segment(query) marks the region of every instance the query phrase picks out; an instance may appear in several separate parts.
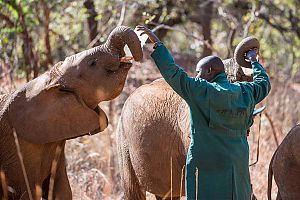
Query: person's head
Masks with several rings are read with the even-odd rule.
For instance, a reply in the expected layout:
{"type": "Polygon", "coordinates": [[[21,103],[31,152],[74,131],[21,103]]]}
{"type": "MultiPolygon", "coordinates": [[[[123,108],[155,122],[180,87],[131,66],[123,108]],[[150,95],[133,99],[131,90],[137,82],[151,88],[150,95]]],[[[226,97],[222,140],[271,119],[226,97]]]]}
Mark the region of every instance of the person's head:
{"type": "Polygon", "coordinates": [[[198,73],[196,77],[199,78],[206,79],[207,81],[211,81],[216,75],[225,71],[224,65],[222,61],[219,57],[215,56],[208,56],[206,57],[205,57],[198,62],[196,68],[197,73],[198,73]]]}

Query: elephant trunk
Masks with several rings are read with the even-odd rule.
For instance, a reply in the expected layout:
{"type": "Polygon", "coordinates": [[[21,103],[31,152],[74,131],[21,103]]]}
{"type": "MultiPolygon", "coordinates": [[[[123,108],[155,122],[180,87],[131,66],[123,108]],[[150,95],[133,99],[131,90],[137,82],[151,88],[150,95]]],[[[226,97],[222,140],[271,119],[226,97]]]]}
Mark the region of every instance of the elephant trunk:
{"type": "Polygon", "coordinates": [[[114,29],[109,36],[107,41],[105,45],[106,45],[108,49],[112,49],[112,51],[118,53],[119,57],[121,57],[125,56],[124,49],[125,45],[127,44],[132,54],[135,61],[141,61],[143,57],[143,54],[139,38],[138,37],[134,31],[130,28],[125,26],[119,26],[114,29]]]}

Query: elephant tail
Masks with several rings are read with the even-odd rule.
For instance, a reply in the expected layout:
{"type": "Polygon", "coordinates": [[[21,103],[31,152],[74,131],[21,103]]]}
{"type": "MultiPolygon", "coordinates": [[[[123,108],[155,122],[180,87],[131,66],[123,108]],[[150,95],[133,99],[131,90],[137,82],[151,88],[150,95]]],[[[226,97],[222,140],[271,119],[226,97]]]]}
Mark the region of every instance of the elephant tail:
{"type": "Polygon", "coordinates": [[[272,165],[273,167],[273,161],[275,157],[275,155],[277,151],[278,150],[276,150],[272,157],[272,158],[269,165],[268,174],[268,187],[267,192],[268,200],[271,200],[272,184],[273,172],[272,165]]]}

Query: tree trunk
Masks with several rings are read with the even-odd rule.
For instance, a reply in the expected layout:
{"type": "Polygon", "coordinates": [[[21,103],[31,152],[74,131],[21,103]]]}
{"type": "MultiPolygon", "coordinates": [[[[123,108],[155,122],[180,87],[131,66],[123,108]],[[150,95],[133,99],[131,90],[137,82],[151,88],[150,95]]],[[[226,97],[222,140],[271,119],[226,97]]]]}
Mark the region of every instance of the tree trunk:
{"type": "MultiPolygon", "coordinates": [[[[98,23],[96,19],[97,13],[95,9],[94,2],[93,0],[85,0],[83,4],[87,10],[88,16],[87,20],[89,29],[89,36],[91,42],[97,35],[97,31],[98,23]]],[[[98,40],[93,46],[98,46],[100,44],[98,40]]]]}
{"type": "Polygon", "coordinates": [[[19,3],[18,7],[18,11],[20,18],[20,22],[22,29],[22,33],[23,43],[22,48],[25,62],[26,68],[25,67],[26,75],[26,80],[29,81],[31,77],[30,76],[33,69],[33,78],[36,78],[38,75],[39,71],[37,59],[33,51],[33,41],[28,32],[27,27],[25,20],[25,16],[22,9],[21,3],[19,3]]]}
{"type": "Polygon", "coordinates": [[[48,69],[49,65],[53,65],[53,60],[51,51],[50,36],[49,24],[50,22],[50,9],[48,7],[46,2],[44,1],[42,1],[42,5],[44,16],[43,24],[44,28],[44,39],[46,55],[47,58],[46,63],[46,70],[48,69]]]}
{"type": "MultiPolygon", "coordinates": [[[[212,43],[211,32],[211,23],[213,12],[213,3],[212,1],[208,3],[207,3],[201,8],[200,15],[200,19],[201,23],[200,24],[202,28],[203,39],[209,43],[211,47],[212,43]]],[[[204,45],[203,50],[202,57],[204,57],[208,56],[212,54],[212,49],[208,45],[204,45]]]]}
{"type": "Polygon", "coordinates": [[[201,27],[202,31],[203,40],[207,41],[208,43],[203,46],[202,58],[208,56],[212,54],[212,50],[211,45],[212,47],[211,28],[211,21],[213,17],[213,1],[201,2],[203,1],[190,1],[188,2],[191,8],[191,12],[192,13],[188,14],[188,18],[193,22],[196,23],[201,27]]]}

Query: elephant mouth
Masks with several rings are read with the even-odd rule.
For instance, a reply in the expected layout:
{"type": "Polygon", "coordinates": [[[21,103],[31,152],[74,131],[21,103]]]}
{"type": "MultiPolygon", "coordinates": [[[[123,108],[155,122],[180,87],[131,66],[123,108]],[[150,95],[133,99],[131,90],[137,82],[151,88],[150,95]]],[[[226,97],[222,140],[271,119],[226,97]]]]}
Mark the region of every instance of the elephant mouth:
{"type": "Polygon", "coordinates": [[[120,68],[123,69],[130,69],[132,67],[133,63],[132,61],[127,61],[129,62],[120,62],[120,68]]]}
{"type": "Polygon", "coordinates": [[[128,69],[132,66],[134,58],[131,56],[123,56],[125,57],[121,57],[120,60],[120,66],[125,69],[128,69]]]}

